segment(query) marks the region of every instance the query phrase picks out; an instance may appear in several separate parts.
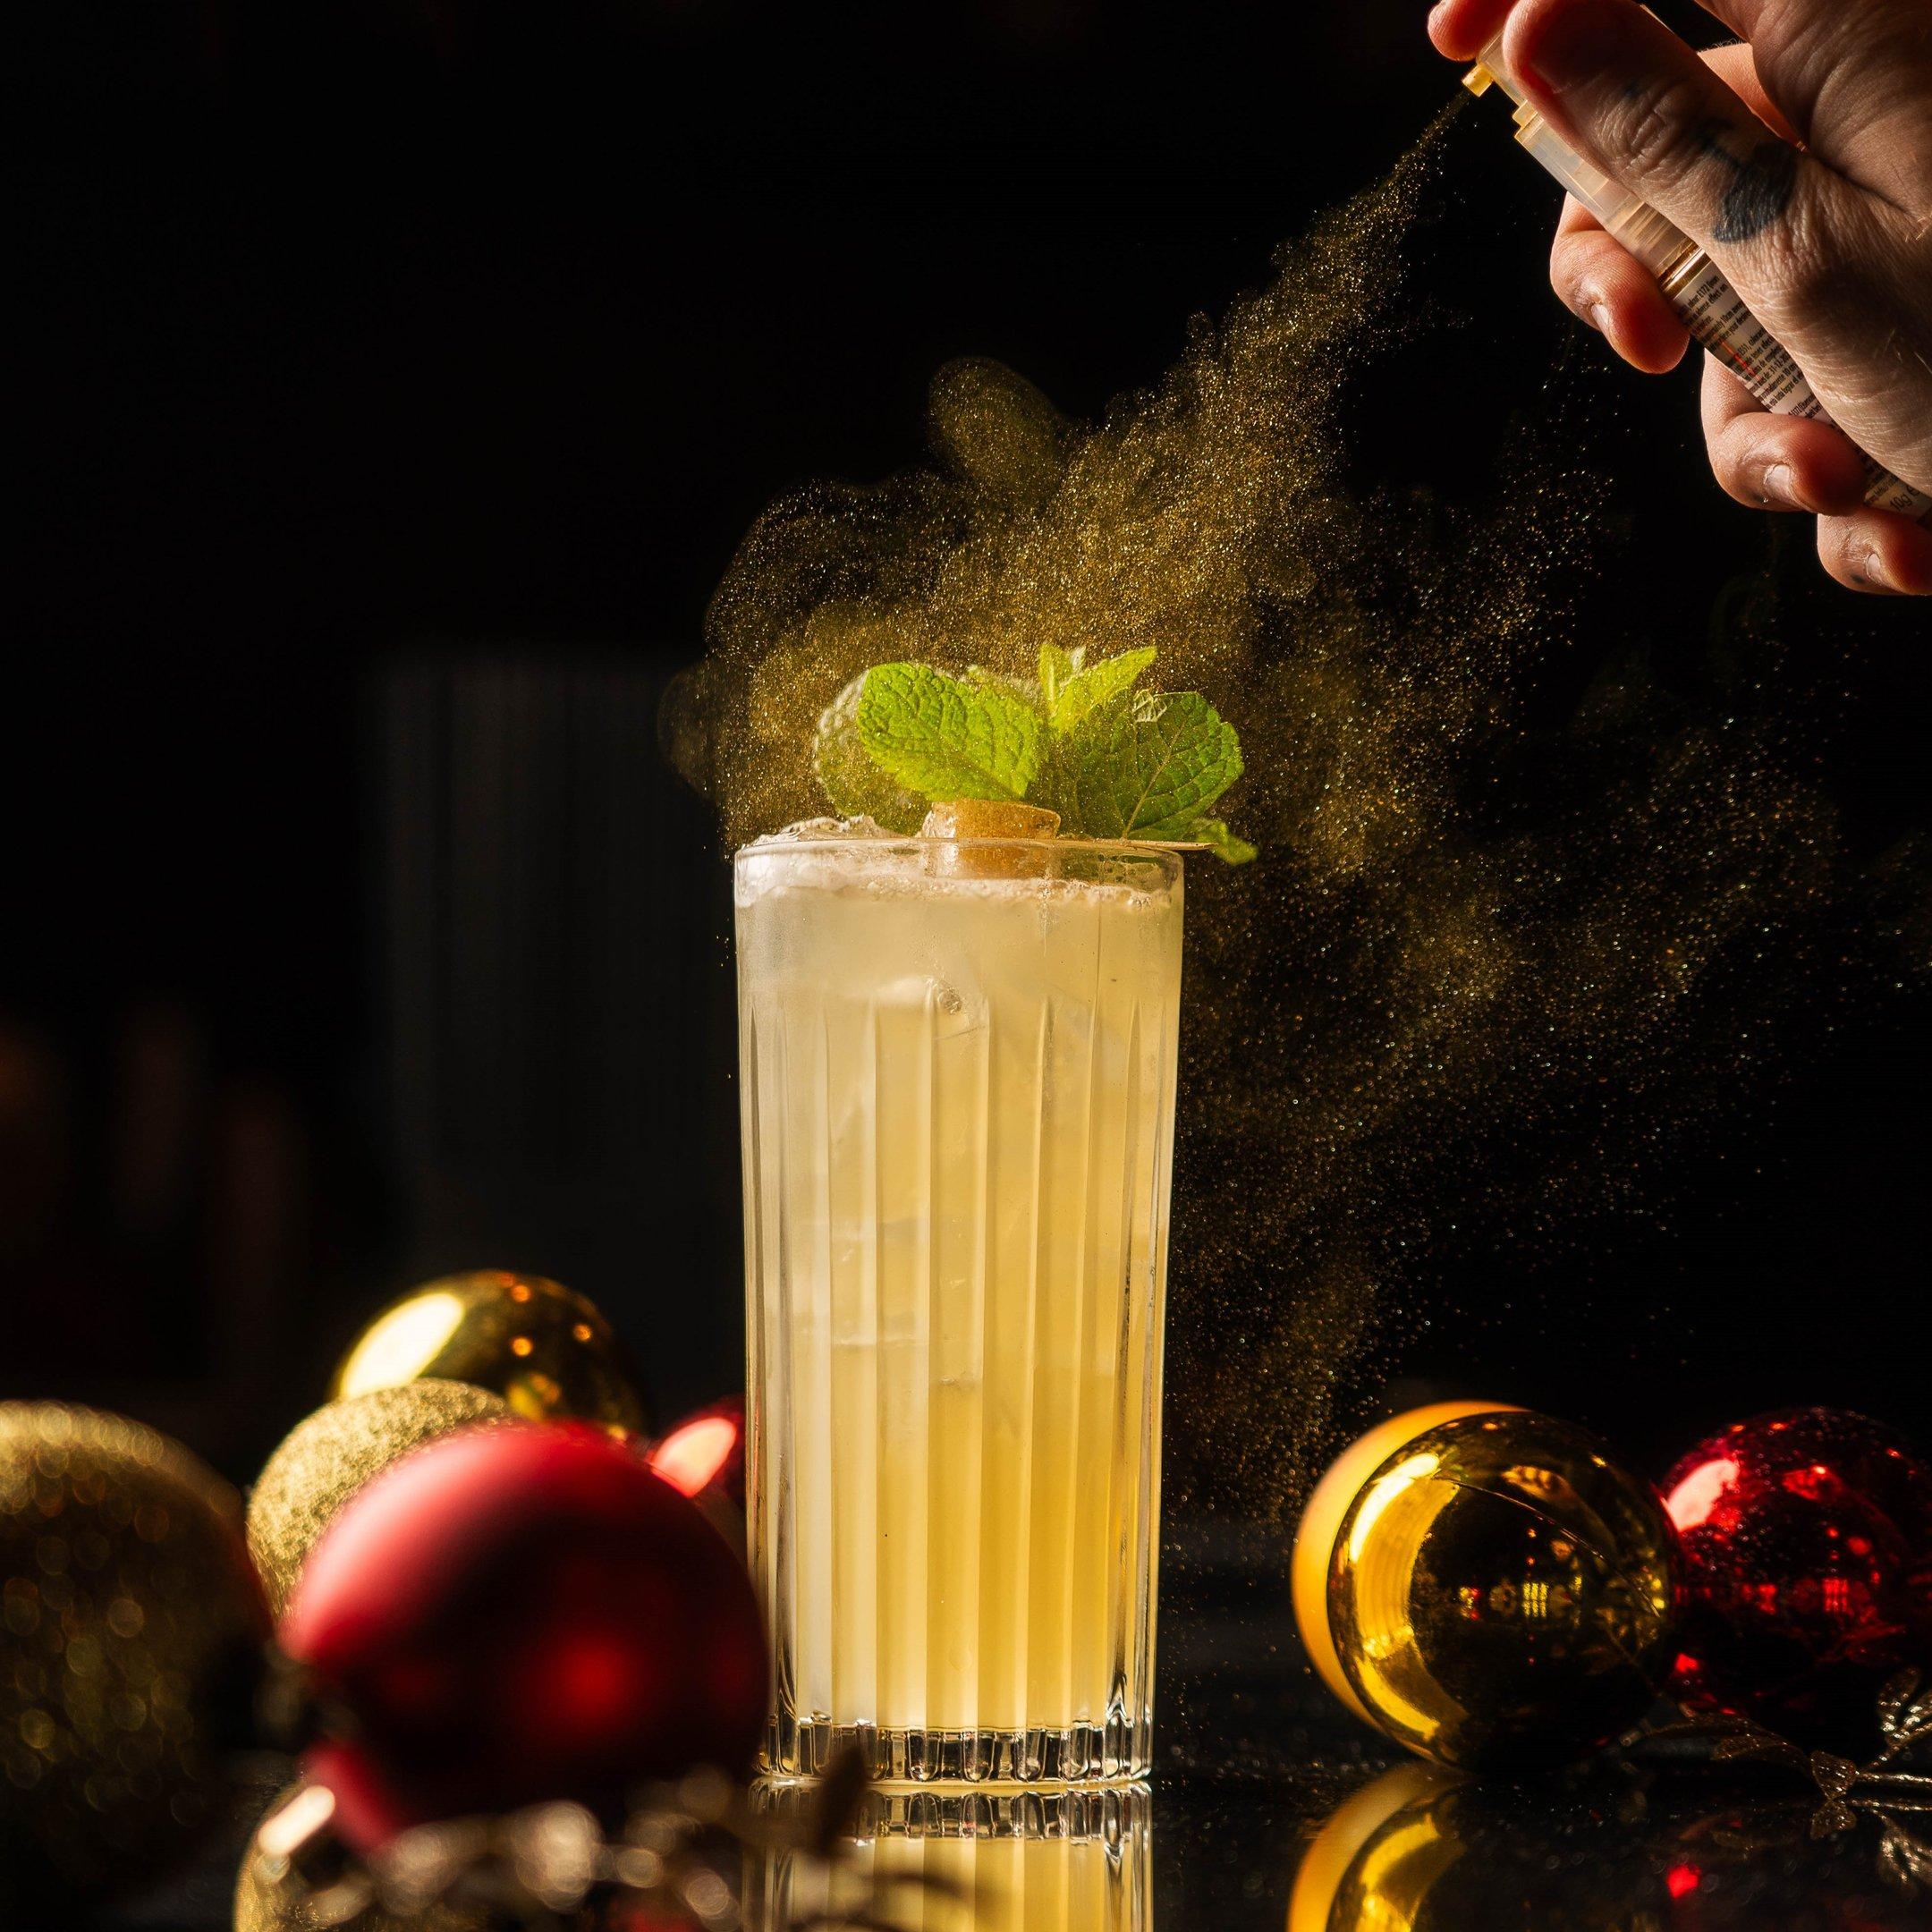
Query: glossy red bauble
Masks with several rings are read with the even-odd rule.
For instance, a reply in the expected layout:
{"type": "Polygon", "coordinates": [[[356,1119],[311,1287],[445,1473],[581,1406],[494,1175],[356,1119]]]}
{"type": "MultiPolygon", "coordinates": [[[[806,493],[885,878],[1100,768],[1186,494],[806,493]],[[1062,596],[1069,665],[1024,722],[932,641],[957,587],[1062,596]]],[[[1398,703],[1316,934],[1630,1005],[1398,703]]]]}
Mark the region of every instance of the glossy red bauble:
{"type": "Polygon", "coordinates": [[[691,1498],[739,1551],[744,1549],[747,1479],[746,1412],[743,1400],[733,1396],[689,1415],[669,1430],[648,1452],[649,1467],[684,1495],[691,1498]]]}
{"type": "Polygon", "coordinates": [[[337,1792],[351,1841],[376,1842],[407,1825],[567,1797],[598,1805],[618,1800],[631,1784],[713,1763],[737,1773],[748,1765],[765,1716],[768,1679],[760,1617],[743,1567],[695,1506],[600,1430],[574,1424],[461,1431],[413,1452],[372,1482],[335,1519],[309,1557],[278,1636],[284,1650],[309,1673],[330,1738],[313,1767],[337,1792]]]}
{"type": "Polygon", "coordinates": [[[1738,1712],[1804,1744],[1860,1752],[1874,1740],[1877,1692],[1887,1676],[1908,1664],[1932,1664],[1932,1475],[1906,1440],[1882,1425],[1849,1412],[1817,1408],[1765,1415],[1737,1424],[1699,1445],[1676,1465],[1664,1484],[1667,1508],[1683,1542],[1687,1605],[1674,1685],[1687,1705],[1738,1712]]]}

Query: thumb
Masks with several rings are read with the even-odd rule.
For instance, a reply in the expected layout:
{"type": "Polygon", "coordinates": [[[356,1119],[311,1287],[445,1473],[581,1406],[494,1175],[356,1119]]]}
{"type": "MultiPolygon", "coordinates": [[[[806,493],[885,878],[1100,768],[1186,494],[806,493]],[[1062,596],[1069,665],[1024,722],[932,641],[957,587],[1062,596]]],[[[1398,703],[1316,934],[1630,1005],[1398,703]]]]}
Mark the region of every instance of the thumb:
{"type": "Polygon", "coordinates": [[[1868,217],[1864,193],[1779,136],[1691,49],[1633,0],[1522,0],[1507,25],[1504,54],[1525,92],[1559,134],[1711,252],[1758,316],[1797,353],[1806,330],[1816,330],[1846,300],[1838,261],[1840,237],[1868,217]]]}

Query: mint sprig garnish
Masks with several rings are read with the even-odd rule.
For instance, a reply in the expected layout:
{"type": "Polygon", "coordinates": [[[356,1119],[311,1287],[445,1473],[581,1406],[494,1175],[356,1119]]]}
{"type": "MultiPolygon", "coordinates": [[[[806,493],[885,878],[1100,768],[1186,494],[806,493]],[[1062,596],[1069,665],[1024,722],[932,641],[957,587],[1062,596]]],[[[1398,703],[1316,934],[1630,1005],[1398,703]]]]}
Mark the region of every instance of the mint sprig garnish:
{"type": "Polygon", "coordinates": [[[927,810],[927,801],[899,784],[873,758],[859,738],[858,714],[867,674],[851,680],[820,716],[813,742],[813,768],[821,788],[843,817],[867,817],[891,831],[908,835],[918,833],[927,810]]]}
{"type": "Polygon", "coordinates": [[[1038,712],[1020,698],[989,682],[964,682],[920,664],[897,663],[875,666],[864,676],[856,713],[857,739],[879,769],[896,784],[929,799],[1023,799],[1040,767],[1046,736],[1038,712]]]}
{"type": "Polygon", "coordinates": [[[814,770],[834,807],[845,816],[865,814],[894,832],[916,831],[926,801],[967,798],[1027,801],[1059,813],[1062,832],[1080,837],[1201,843],[1234,865],[1257,854],[1210,810],[1243,770],[1236,733],[1202,694],[1136,690],[1157,653],[1147,647],[1088,664],[1083,652],[1047,645],[1039,653],[1038,682],[975,669],[958,678],[920,663],[877,665],[847,686],[821,716],[813,752],[814,770]]]}
{"type": "Polygon", "coordinates": [[[1063,821],[1075,822],[1090,836],[1183,840],[1242,770],[1236,734],[1200,693],[1137,693],[1096,708],[1063,734],[1055,734],[1052,766],[1035,801],[1060,813],[1063,821]]]}
{"type": "Polygon", "coordinates": [[[1055,734],[1070,733],[1091,714],[1127,691],[1157,656],[1153,647],[1132,650],[1082,668],[1083,648],[1069,653],[1049,646],[1043,648],[1040,658],[1040,682],[1049,723],[1055,734]]]}

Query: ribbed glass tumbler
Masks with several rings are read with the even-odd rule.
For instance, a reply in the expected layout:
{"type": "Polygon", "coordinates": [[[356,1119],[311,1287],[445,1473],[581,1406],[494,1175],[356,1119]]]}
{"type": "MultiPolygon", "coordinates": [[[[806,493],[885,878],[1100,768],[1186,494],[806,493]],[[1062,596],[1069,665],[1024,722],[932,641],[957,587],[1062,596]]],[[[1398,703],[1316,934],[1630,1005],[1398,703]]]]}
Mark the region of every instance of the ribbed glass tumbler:
{"type": "Polygon", "coordinates": [[[1119,843],[790,837],[748,846],[735,861],[748,1290],[751,1557],[773,1631],[775,1669],[767,1770],[809,1776],[853,1742],[880,1780],[1071,1781],[1140,1778],[1149,1770],[1163,1320],[1182,945],[1182,862],[1171,852],[1119,843]]]}

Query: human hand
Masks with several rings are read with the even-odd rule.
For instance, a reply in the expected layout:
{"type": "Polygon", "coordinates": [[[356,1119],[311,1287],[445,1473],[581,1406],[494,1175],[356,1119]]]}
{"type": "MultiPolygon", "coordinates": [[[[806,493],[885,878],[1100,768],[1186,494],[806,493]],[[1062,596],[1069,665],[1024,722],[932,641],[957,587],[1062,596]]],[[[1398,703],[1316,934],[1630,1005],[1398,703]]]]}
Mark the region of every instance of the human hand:
{"type": "MultiPolygon", "coordinates": [[[[1451,58],[1473,59],[1506,20],[1504,55],[1523,92],[1556,132],[1704,247],[1767,328],[1790,351],[1837,426],[1766,411],[1729,369],[1706,356],[1701,419],[1712,467],[1727,493],[1750,506],[1814,513],[1823,565],[1839,581],[1860,590],[1932,594],[1932,528],[1864,505],[1859,448],[1916,488],[1932,493],[1932,6],[1928,0],[1700,0],[1742,40],[1700,57],[1632,0],[1438,0],[1428,20],[1432,41],[1451,58]]],[[[1572,200],[1563,209],[1552,254],[1551,278],[1559,296],[1636,368],[1657,373],[1676,366],[1689,339],[1650,275],[1572,200]]]]}

